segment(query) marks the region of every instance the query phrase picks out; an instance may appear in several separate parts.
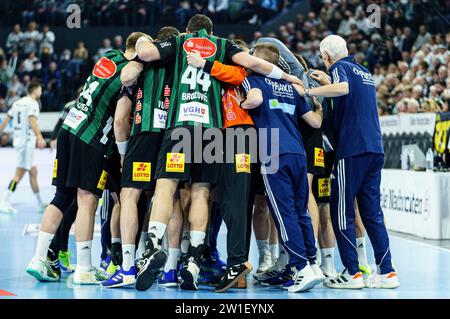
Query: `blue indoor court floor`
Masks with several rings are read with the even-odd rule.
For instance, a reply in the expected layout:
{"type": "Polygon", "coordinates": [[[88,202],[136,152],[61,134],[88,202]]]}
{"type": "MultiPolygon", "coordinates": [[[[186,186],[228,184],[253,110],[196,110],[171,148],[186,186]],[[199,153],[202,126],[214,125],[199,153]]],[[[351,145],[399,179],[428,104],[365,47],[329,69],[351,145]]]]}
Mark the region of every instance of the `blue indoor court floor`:
{"type": "MultiPolygon", "coordinates": [[[[196,292],[188,292],[170,288],[161,288],[154,285],[148,292],[139,292],[133,289],[122,289],[110,290],[92,286],[73,286],[70,276],[64,276],[60,283],[40,283],[24,272],[27,264],[34,252],[37,237],[24,233],[25,225],[40,223],[41,215],[36,212],[36,202],[26,177],[18,187],[11,201],[14,207],[18,209],[18,213],[14,215],[0,214],[0,299],[9,298],[57,298],[72,299],[76,298],[89,299],[135,299],[155,298],[162,299],[190,299],[194,298],[223,299],[237,298],[244,299],[289,299],[293,298],[304,299],[370,299],[441,298],[450,298],[450,250],[415,239],[407,238],[391,232],[391,248],[395,265],[398,271],[401,287],[395,290],[364,289],[359,291],[333,290],[320,286],[307,293],[292,294],[282,290],[254,285],[251,280],[248,290],[231,290],[224,294],[215,294],[210,287],[203,286],[196,292]]],[[[53,188],[49,185],[52,169],[52,155],[47,150],[37,152],[36,163],[39,168],[39,181],[43,198],[49,201],[53,194],[53,188]]],[[[0,149],[0,195],[3,193],[13,173],[15,156],[12,150],[0,149]]],[[[100,260],[100,237],[94,237],[93,260],[97,266],[100,260]]],[[[220,250],[226,259],[225,249],[226,235],[223,224],[218,241],[220,250]]],[[[257,267],[256,244],[252,242],[250,263],[257,267]]],[[[74,253],[75,247],[73,236],[71,236],[70,248],[74,253]]],[[[337,253],[336,260],[338,270],[342,270],[337,253]]],[[[369,247],[369,262],[375,264],[369,247]]]]}

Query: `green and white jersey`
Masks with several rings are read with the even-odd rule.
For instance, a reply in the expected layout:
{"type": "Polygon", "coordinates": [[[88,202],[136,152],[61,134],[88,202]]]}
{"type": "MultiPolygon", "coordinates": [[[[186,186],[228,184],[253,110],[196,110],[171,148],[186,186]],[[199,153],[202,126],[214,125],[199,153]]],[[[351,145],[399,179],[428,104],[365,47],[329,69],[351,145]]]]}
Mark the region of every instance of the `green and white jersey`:
{"type": "Polygon", "coordinates": [[[98,60],[86,82],[75,107],[71,108],[61,127],[69,131],[86,143],[97,149],[106,155],[110,155],[114,140],[113,133],[113,120],[117,101],[121,88],[120,73],[122,69],[129,61],[124,57],[123,53],[117,50],[113,50],[106,53],[103,57],[98,60]]]}
{"type": "Polygon", "coordinates": [[[199,68],[195,68],[188,65],[186,59],[187,53],[194,50],[199,51],[202,57],[210,61],[216,60],[226,64],[232,64],[232,56],[242,51],[242,49],[229,40],[207,34],[206,30],[200,30],[199,32],[173,37],[163,41],[155,42],[163,61],[169,60],[174,62],[174,77],[167,122],[167,128],[171,128],[179,126],[202,126],[207,128],[214,127],[222,128],[221,101],[221,82],[199,68]]]}
{"type": "Polygon", "coordinates": [[[165,129],[172,85],[173,81],[173,63],[164,63],[158,61],[150,63],[147,63],[143,71],[137,81],[133,101],[133,111],[134,115],[130,134],[131,136],[147,132],[159,132],[165,129]]]}

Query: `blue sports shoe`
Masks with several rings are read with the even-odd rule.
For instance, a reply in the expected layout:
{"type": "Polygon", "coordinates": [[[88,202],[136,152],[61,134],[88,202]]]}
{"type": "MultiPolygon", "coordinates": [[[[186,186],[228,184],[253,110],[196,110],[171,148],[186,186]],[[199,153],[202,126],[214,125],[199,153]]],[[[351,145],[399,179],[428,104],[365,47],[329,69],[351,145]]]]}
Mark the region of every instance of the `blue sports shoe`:
{"type": "Polygon", "coordinates": [[[111,261],[111,256],[109,255],[107,255],[106,258],[101,260],[100,267],[101,268],[106,272],[107,269],[111,261]]]}
{"type": "Polygon", "coordinates": [[[136,268],[131,266],[130,270],[126,271],[119,267],[117,271],[110,278],[106,280],[101,283],[101,287],[108,288],[124,287],[134,285],[136,282],[136,268]]]}
{"type": "Polygon", "coordinates": [[[164,287],[177,287],[178,285],[178,280],[177,271],[174,269],[172,269],[167,272],[162,272],[158,279],[158,284],[164,287]]]}
{"type": "Polygon", "coordinates": [[[292,281],[293,272],[292,271],[288,266],[287,268],[283,269],[279,275],[279,276],[272,278],[265,282],[267,284],[270,286],[283,286],[289,282],[290,281],[292,281]]]}
{"type": "Polygon", "coordinates": [[[220,253],[216,250],[211,252],[211,255],[208,257],[203,259],[200,266],[200,271],[198,281],[202,284],[217,285],[220,281],[220,280],[227,271],[227,267],[225,263],[220,259],[220,253]]]}

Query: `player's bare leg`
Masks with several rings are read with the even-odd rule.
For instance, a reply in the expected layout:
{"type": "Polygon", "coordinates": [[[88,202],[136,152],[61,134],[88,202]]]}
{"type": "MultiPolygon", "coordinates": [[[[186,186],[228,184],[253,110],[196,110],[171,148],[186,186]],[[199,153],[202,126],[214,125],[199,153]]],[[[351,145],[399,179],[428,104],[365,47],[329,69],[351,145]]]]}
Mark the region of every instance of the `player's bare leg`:
{"type": "Polygon", "coordinates": [[[77,192],[77,201],[78,207],[77,216],[75,221],[77,254],[77,264],[73,280],[75,284],[98,284],[107,277],[101,275],[92,265],[91,254],[94,225],[95,213],[98,203],[98,197],[90,192],[79,188],[77,192]]]}
{"type": "Polygon", "coordinates": [[[270,231],[269,212],[267,204],[264,195],[256,195],[255,200],[253,216],[253,228],[256,240],[259,253],[259,264],[257,270],[257,274],[268,270],[272,266],[271,251],[270,253],[269,241],[270,231]]]}
{"type": "Polygon", "coordinates": [[[37,179],[38,171],[36,166],[32,166],[29,172],[30,184],[32,190],[36,197],[38,204],[39,208],[39,212],[43,212],[45,209],[47,205],[43,202],[41,197],[37,179]]]}
{"type": "Polygon", "coordinates": [[[319,215],[320,219],[319,228],[318,238],[319,242],[321,259],[321,264],[320,266],[325,276],[329,277],[333,277],[337,274],[334,263],[335,242],[335,238],[330,215],[330,204],[319,204],[319,215]]]}
{"type": "Polygon", "coordinates": [[[17,167],[14,176],[9,183],[7,191],[4,194],[0,202],[0,212],[5,213],[17,213],[17,210],[12,207],[10,203],[10,198],[13,193],[16,189],[17,185],[22,179],[26,171],[25,169],[17,167]]]}
{"type": "Polygon", "coordinates": [[[280,255],[280,247],[278,237],[278,232],[276,228],[276,226],[272,217],[271,214],[268,214],[269,228],[270,228],[269,243],[270,253],[272,264],[273,265],[276,263],[280,255]]]}
{"type": "Polygon", "coordinates": [[[372,272],[371,268],[368,262],[367,256],[366,241],[365,242],[366,233],[365,228],[362,221],[358,205],[356,200],[356,198],[354,202],[355,208],[355,230],[357,249],[358,259],[359,263],[359,267],[363,275],[370,275],[372,272]]]}

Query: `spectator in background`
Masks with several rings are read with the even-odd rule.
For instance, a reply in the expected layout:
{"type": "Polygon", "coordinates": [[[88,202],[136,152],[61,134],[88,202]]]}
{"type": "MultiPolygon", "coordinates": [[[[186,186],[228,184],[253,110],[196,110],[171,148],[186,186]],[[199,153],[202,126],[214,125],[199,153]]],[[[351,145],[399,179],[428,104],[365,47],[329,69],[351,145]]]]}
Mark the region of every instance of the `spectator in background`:
{"type": "Polygon", "coordinates": [[[24,35],[20,28],[20,24],[15,24],[13,28],[13,31],[8,35],[6,43],[6,47],[8,54],[12,54],[13,51],[17,51],[21,50],[23,42],[23,39],[24,35]]]}
{"type": "Polygon", "coordinates": [[[24,61],[24,68],[25,72],[29,73],[29,72],[33,71],[34,67],[34,62],[39,60],[36,56],[36,55],[35,51],[31,51],[33,52],[29,52],[26,59],[24,61]]]}
{"type": "Polygon", "coordinates": [[[262,0],[260,1],[261,9],[261,17],[262,23],[264,23],[268,21],[272,18],[277,14],[279,8],[278,7],[279,5],[278,0],[262,0]]]}
{"type": "Polygon", "coordinates": [[[92,58],[94,62],[94,63],[107,52],[111,50],[112,50],[111,41],[109,38],[105,38],[102,43],[102,47],[98,49],[97,54],[92,58]]]}
{"type": "Polygon", "coordinates": [[[8,91],[5,101],[6,109],[5,111],[7,111],[11,108],[13,103],[20,99],[20,97],[15,90],[10,88],[8,91]]]}
{"type": "Polygon", "coordinates": [[[36,53],[41,36],[38,30],[37,29],[36,22],[32,21],[28,24],[28,28],[26,32],[24,32],[23,37],[23,53],[25,56],[31,53],[32,52],[36,53]]]}
{"type": "Polygon", "coordinates": [[[113,40],[113,49],[120,50],[120,51],[124,51],[123,39],[121,35],[116,35],[113,40]]]}
{"type": "Polygon", "coordinates": [[[21,83],[17,74],[14,74],[8,86],[8,90],[11,91],[15,91],[18,96],[22,96],[25,95],[25,88],[22,82],[21,83]]]}
{"type": "Polygon", "coordinates": [[[258,0],[245,0],[245,1],[241,9],[241,14],[238,22],[242,23],[246,22],[253,25],[258,23],[259,19],[259,11],[260,13],[258,0]]]}
{"type": "Polygon", "coordinates": [[[224,24],[224,23],[228,22],[228,17],[229,1],[227,0],[208,0],[208,13],[209,15],[212,19],[214,23],[224,24]]]}
{"type": "Polygon", "coordinates": [[[44,73],[42,69],[42,64],[40,60],[37,60],[33,62],[33,69],[30,73],[31,81],[34,82],[42,83],[44,77],[44,73]]]}
{"type": "Polygon", "coordinates": [[[419,34],[417,37],[415,42],[414,43],[413,47],[415,50],[419,50],[424,44],[428,43],[431,37],[432,36],[428,33],[425,25],[421,25],[419,28],[419,34]]]}
{"type": "Polygon", "coordinates": [[[8,86],[8,85],[14,74],[14,69],[9,65],[7,60],[6,59],[2,59],[0,63],[0,96],[5,96],[7,92],[8,86]]]}
{"type": "Polygon", "coordinates": [[[305,53],[303,55],[306,60],[307,60],[309,65],[313,68],[321,68],[323,67],[323,63],[320,54],[320,52],[316,43],[311,43],[309,50],[305,53]]]}
{"type": "Polygon", "coordinates": [[[40,58],[46,66],[49,63],[50,59],[54,52],[54,49],[55,35],[53,31],[51,31],[48,25],[44,25],[42,33],[40,35],[40,58]]]}
{"type": "MultiPolygon", "coordinates": [[[[71,61],[74,67],[74,72],[77,76],[78,75],[80,74],[81,70],[86,64],[88,57],[88,51],[83,41],[79,41],[76,48],[74,50],[73,54],[73,58],[71,61]]],[[[66,60],[70,60],[70,52],[69,50],[69,55],[66,59],[66,60]]]]}
{"type": "Polygon", "coordinates": [[[45,101],[47,106],[49,110],[56,111],[61,104],[60,98],[61,96],[62,77],[60,72],[57,68],[56,62],[51,62],[48,69],[44,74],[44,78],[43,83],[45,88],[45,98],[43,95],[43,103],[45,99],[45,101]]]}
{"type": "Polygon", "coordinates": [[[193,11],[191,8],[190,2],[186,0],[181,0],[178,8],[175,12],[175,13],[177,24],[178,29],[182,30],[186,25],[189,18],[193,15],[193,11]]]}

